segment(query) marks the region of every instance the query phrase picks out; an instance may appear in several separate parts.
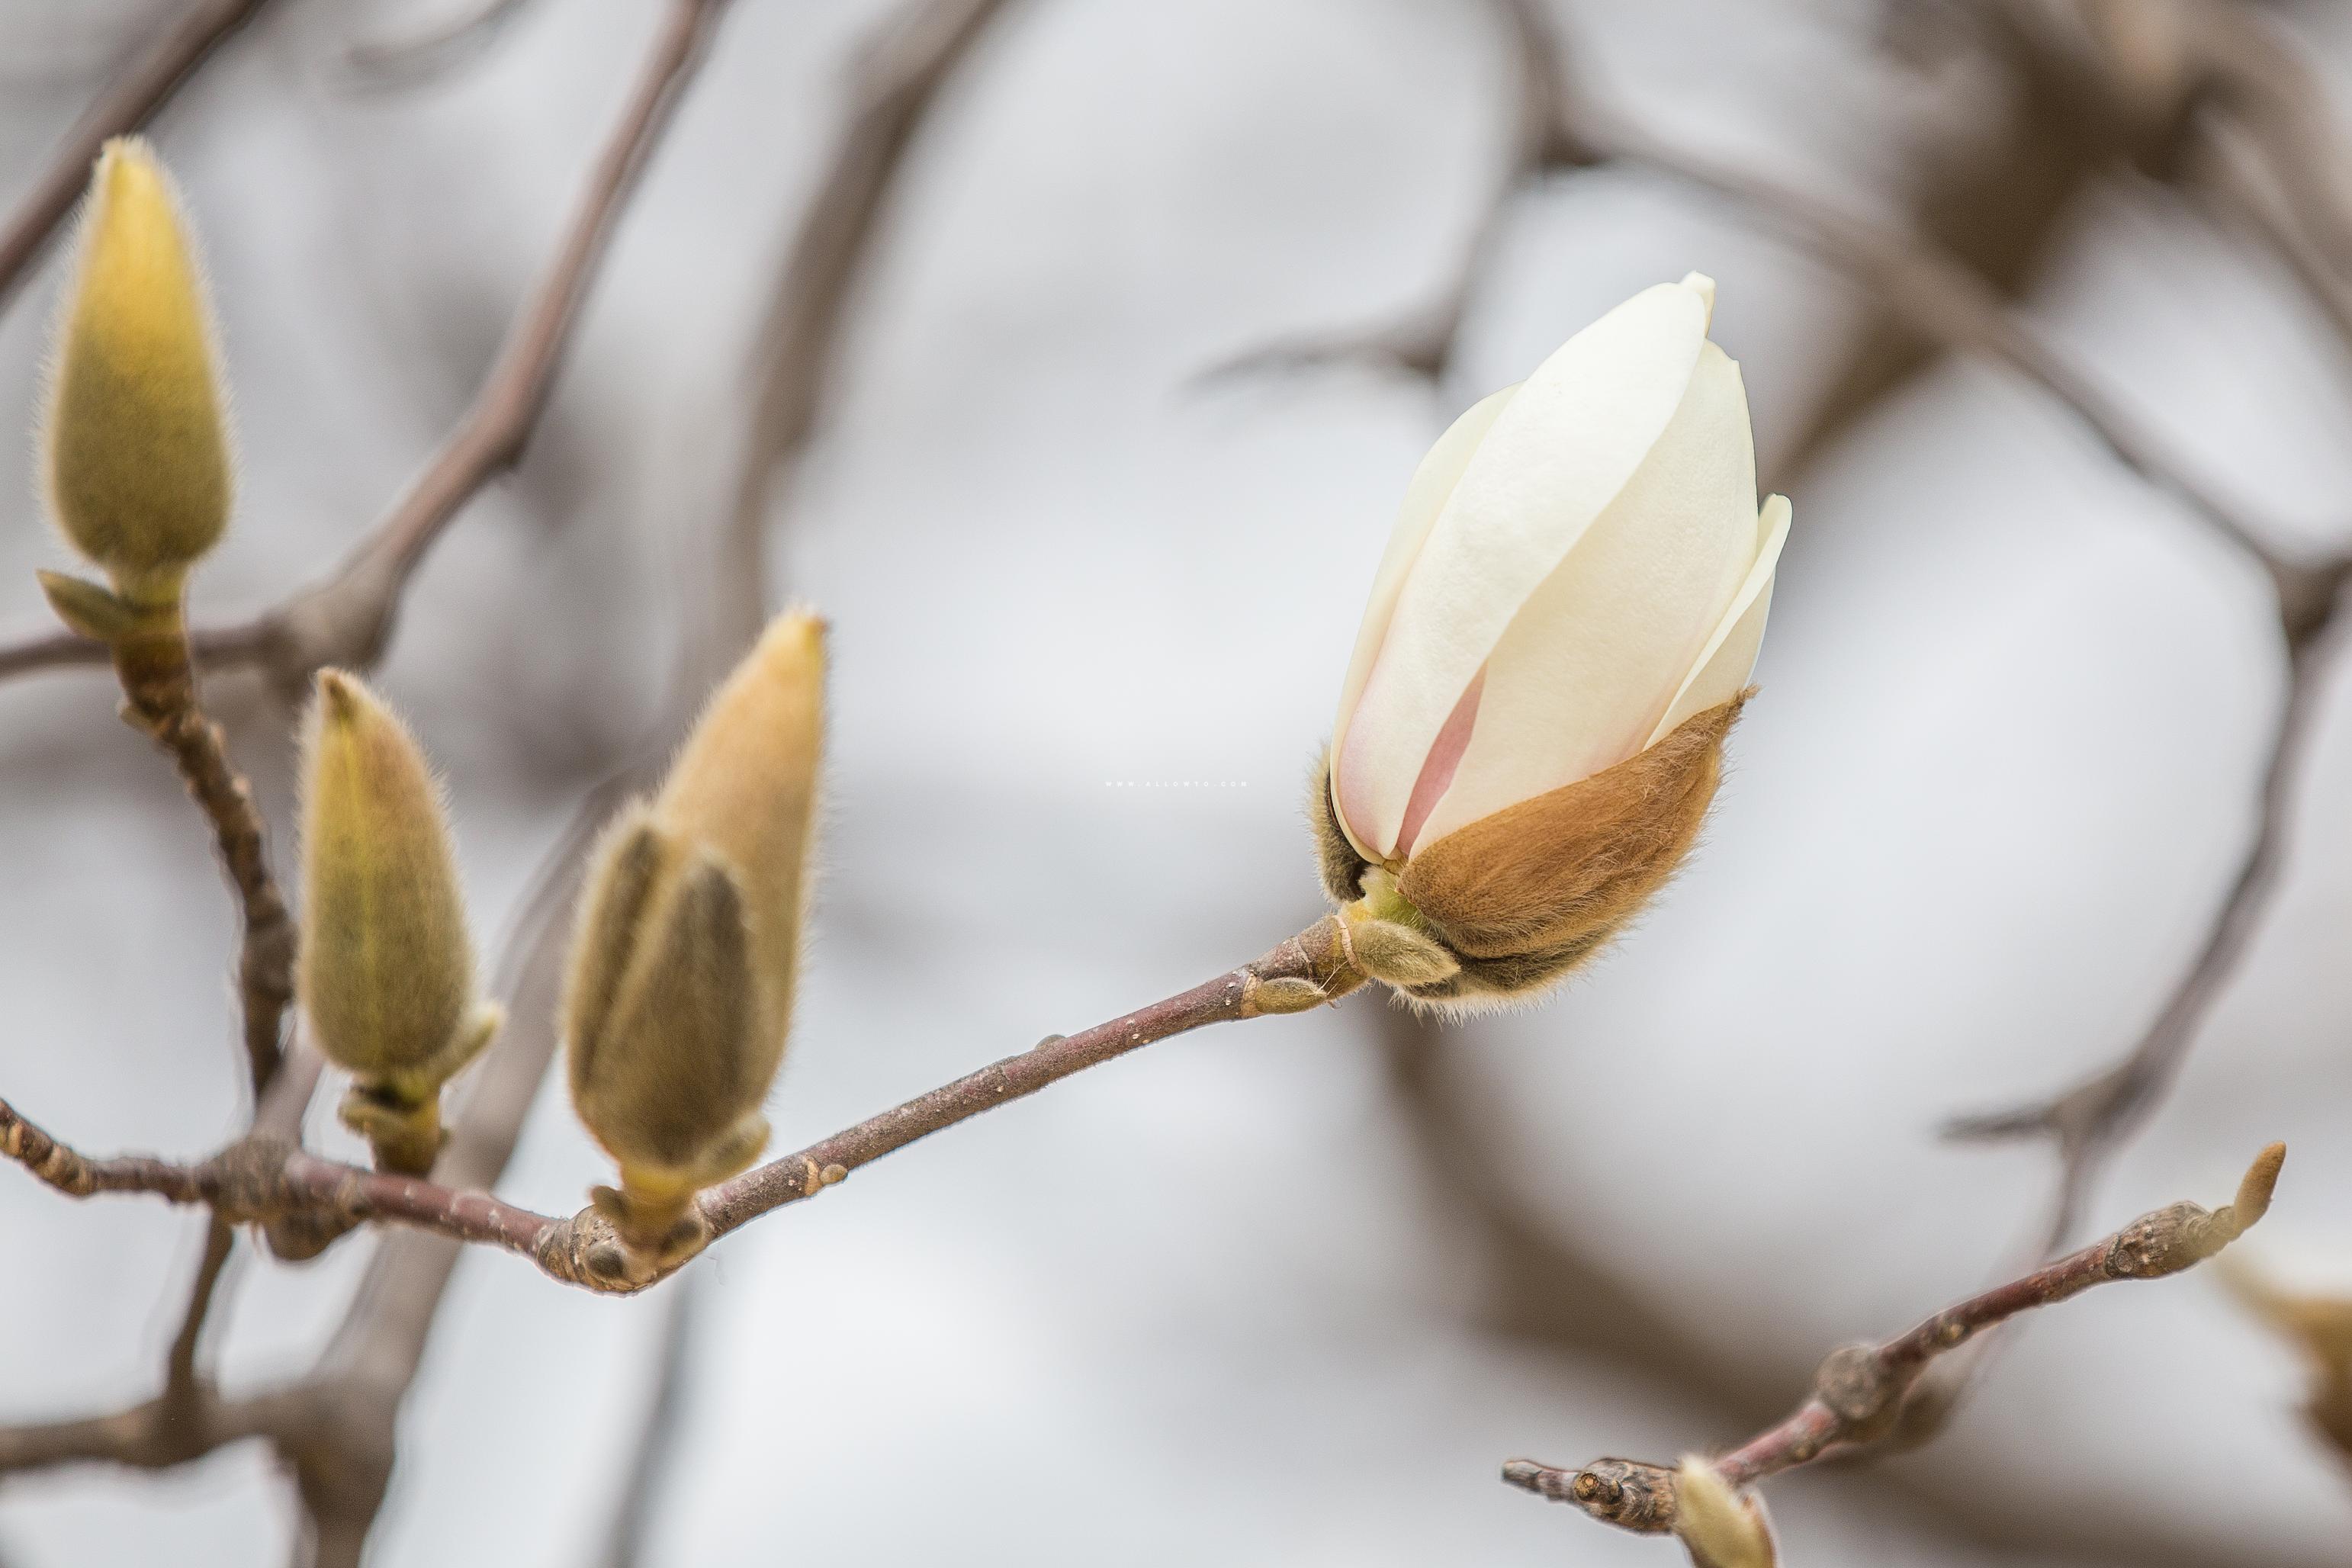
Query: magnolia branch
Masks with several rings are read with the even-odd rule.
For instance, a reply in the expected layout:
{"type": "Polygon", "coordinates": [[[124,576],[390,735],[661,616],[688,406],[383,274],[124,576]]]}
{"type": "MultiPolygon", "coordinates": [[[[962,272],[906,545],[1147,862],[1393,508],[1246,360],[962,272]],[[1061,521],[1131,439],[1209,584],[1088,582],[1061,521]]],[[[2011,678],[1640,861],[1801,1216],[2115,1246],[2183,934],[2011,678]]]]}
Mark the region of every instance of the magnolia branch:
{"type": "MultiPolygon", "coordinates": [[[[2184,1271],[2216,1256],[2266,1214],[2284,1158],[2284,1145],[2274,1143],[2255,1158],[2231,1204],[2214,1212],[2185,1201],[2151,1213],[2086,1247],[1952,1306],[1888,1341],[1845,1346],[1823,1360],[1811,1394],[1789,1416],[1710,1462],[1717,1477],[1736,1490],[1838,1453],[1877,1443],[1895,1428],[1906,1394],[1935,1362],[1985,1331],[2034,1309],[2051,1306],[2106,1282],[2162,1278],[2184,1271]]],[[[1595,1519],[1638,1533],[1664,1533],[1678,1527],[1678,1481],[1673,1468],[1621,1458],[1603,1458],[1573,1471],[1526,1459],[1509,1461],[1502,1471],[1507,1482],[1577,1507],[1595,1519]]]]}
{"type": "Polygon", "coordinates": [[[91,166],[107,140],[140,130],[216,47],[261,11],[268,0],[206,0],[191,7],[130,65],[73,127],[40,176],[0,226],[0,305],[6,302],[81,195],[91,166]]]}
{"type": "MultiPolygon", "coordinates": [[[[68,1196],[145,1193],[174,1204],[205,1205],[227,1224],[268,1223],[293,1218],[404,1226],[460,1242],[494,1247],[529,1258],[553,1279],[602,1291],[632,1293],[675,1271],[675,1264],[659,1269],[621,1246],[607,1220],[592,1209],[565,1220],[511,1205],[485,1191],[458,1189],[322,1159],[273,1135],[253,1134],[194,1164],[147,1156],[89,1157],[66,1145],[0,1100],[0,1152],[68,1196]]],[[[1344,953],[1339,921],[1328,917],[1254,963],[1129,1015],[1071,1036],[1057,1036],[709,1190],[698,1203],[711,1239],[841,1182],[854,1170],[943,1129],[1159,1040],[1217,1023],[1303,1010],[1346,994],[1362,982],[1344,953]]]]}
{"type": "Polygon", "coordinates": [[[125,698],[124,715],[170,755],[188,792],[206,817],[239,905],[242,934],[237,974],[243,1031],[251,1082],[257,1100],[280,1065],[285,1016],[292,999],[296,928],[269,865],[266,827],[247,781],[229,759],[222,730],[201,710],[186,644],[175,625],[169,637],[131,639],[107,649],[117,668],[125,698]]]}
{"type": "MultiPolygon", "coordinates": [[[[704,54],[727,0],[671,0],[625,110],[602,150],[558,249],[521,307],[476,398],[424,472],[330,575],[245,623],[195,631],[192,638],[198,664],[209,668],[259,667],[282,690],[298,691],[314,670],[328,663],[358,669],[371,668],[388,644],[404,589],[426,552],[481,489],[518,463],[545,406],[585,298],[640,176],[704,54]]],[[[0,678],[46,668],[105,662],[104,647],[66,632],[0,647],[0,678]]]]}

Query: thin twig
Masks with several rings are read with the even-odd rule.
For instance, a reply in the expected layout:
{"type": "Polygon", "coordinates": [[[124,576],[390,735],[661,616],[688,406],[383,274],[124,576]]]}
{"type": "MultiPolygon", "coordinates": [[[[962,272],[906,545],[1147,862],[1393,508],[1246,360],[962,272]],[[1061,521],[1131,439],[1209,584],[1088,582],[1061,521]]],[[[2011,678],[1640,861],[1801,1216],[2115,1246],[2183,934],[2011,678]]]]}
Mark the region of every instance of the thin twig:
{"type": "MultiPolygon", "coordinates": [[[[910,0],[866,46],[856,65],[853,110],[823,179],[795,225],[755,342],[751,414],[723,550],[749,559],[769,516],[769,505],[814,437],[838,374],[841,347],[854,300],[881,236],[884,217],[917,137],[940,100],[943,89],[1007,5],[1007,0],[910,0]]],[[[757,622],[761,581],[757,574],[735,569],[721,575],[722,604],[732,619],[757,622]]],[[[722,640],[690,650],[690,661],[723,668],[735,651],[722,640]]]]}
{"type": "MultiPolygon", "coordinates": [[[[138,1155],[95,1159],[65,1145],[0,1100],[0,1152],[68,1196],[144,1193],[177,1204],[203,1205],[232,1223],[265,1222],[291,1215],[323,1215],[340,1224],[388,1223],[519,1253],[562,1282],[617,1293],[641,1289],[670,1273],[626,1252],[593,1208],[566,1221],[521,1208],[477,1187],[457,1187],[321,1159],[273,1138],[248,1137],[194,1164],[138,1155]]],[[[1337,921],[1328,917],[1249,964],[1142,1009],[1071,1036],[1057,1036],[709,1190],[698,1204],[712,1239],[842,1181],[850,1172],[934,1132],[1157,1041],[1213,1024],[1299,1010],[1287,989],[1303,980],[1334,999],[1362,982],[1345,958],[1337,921]]]]}
{"type": "Polygon", "coordinates": [[[107,1463],[143,1469],[163,1469],[184,1464],[233,1443],[296,1430],[308,1416],[309,1397],[295,1390],[247,1398],[226,1399],[206,1384],[199,1384],[195,1399],[170,1403],[161,1397],[108,1415],[0,1427],[0,1475],[13,1475],[76,1464],[107,1463]]]}
{"type": "Polygon", "coordinates": [[[1517,79],[1513,121],[1502,161],[1468,236],[1443,284],[1431,299],[1391,321],[1349,331],[1308,335],[1242,353],[1195,374],[1199,387],[1252,375],[1307,371],[1349,363],[1395,369],[1436,384],[1444,381],[1462,347],[1464,321],[1477,282],[1492,264],[1516,203],[1542,183],[1555,167],[1579,160],[1574,149],[1561,139],[1572,102],[1563,58],[1549,18],[1538,0],[1492,0],[1517,79]]]}
{"type": "Polygon", "coordinates": [[[235,1230],[216,1215],[208,1220],[204,1251],[179,1327],[168,1350],[162,1401],[166,1406],[195,1397],[199,1384],[197,1356],[207,1318],[234,1247],[235,1230]]]}
{"type": "MultiPolygon", "coordinates": [[[[2187,1201],[2158,1210],[2075,1253],[1962,1301],[1888,1341],[1842,1347],[1821,1363],[1813,1390],[1790,1415],[1711,1462],[1725,1482],[1739,1489],[1823,1458],[1880,1441],[1892,1429],[1906,1393],[1930,1364],[1979,1334],[2031,1310],[2053,1305],[2107,1281],[2163,1278],[2210,1259],[2264,1215],[2284,1162],[2285,1146],[2273,1143],[2253,1161],[2231,1204],[2212,1213],[2187,1201]]],[[[1556,1500],[1570,1502],[1597,1520],[1641,1533],[1661,1533],[1675,1528],[1675,1489],[1671,1468],[1612,1458],[1572,1470],[1520,1458],[1504,1466],[1504,1480],[1556,1500]]]]}
{"type": "MultiPolygon", "coordinates": [[[[260,12],[268,0],[205,0],[186,11],[124,70],[72,128],[33,187],[21,197],[0,227],[0,307],[5,307],[85,190],[91,165],[108,139],[138,131],[161,109],[215,47],[260,12]]],[[[0,660],[0,673],[6,673],[6,660],[0,660]]]]}
{"type": "Polygon", "coordinates": [[[186,788],[210,824],[226,876],[238,900],[242,932],[237,973],[244,1042],[257,1102],[281,1062],[284,1019],[292,999],[297,932],[269,862],[266,826],[246,779],[229,759],[222,730],[201,709],[194,672],[175,616],[168,631],[130,638],[109,648],[125,697],[124,717],[169,753],[186,788]]]}
{"type": "Polygon", "coordinates": [[[693,1369],[703,1294],[711,1287],[709,1276],[698,1273],[685,1276],[675,1289],[662,1332],[655,1391],[645,1415],[614,1511],[599,1568],[638,1568],[646,1558],[656,1506],[677,1462],[678,1445],[685,1428],[688,1391],[693,1369]]]}
{"type": "MultiPolygon", "coordinates": [[[[640,175],[706,49],[727,0],[672,0],[625,109],[599,155],[560,247],[519,312],[477,396],[424,472],[330,575],[246,623],[196,630],[192,638],[198,663],[207,668],[259,667],[282,691],[297,693],[321,665],[370,668],[388,645],[406,586],[425,554],[486,484],[518,463],[545,406],[586,295],[640,175]]],[[[52,634],[0,648],[0,676],[105,661],[103,646],[52,634]]]]}
{"type": "Polygon", "coordinates": [[[436,75],[486,49],[523,11],[530,0],[478,0],[472,9],[406,37],[362,42],[352,46],[345,59],[353,75],[373,83],[407,82],[436,75]]]}
{"type": "Polygon", "coordinates": [[[2325,80],[2290,40],[2281,35],[2279,19],[2252,6],[2207,5],[2191,8],[2196,66],[2211,107],[2252,139],[2284,195],[2284,209],[2303,233],[2310,252],[2333,268],[2339,281],[2352,284],[2352,178],[2347,178],[2346,159],[2352,150],[2325,80]]]}

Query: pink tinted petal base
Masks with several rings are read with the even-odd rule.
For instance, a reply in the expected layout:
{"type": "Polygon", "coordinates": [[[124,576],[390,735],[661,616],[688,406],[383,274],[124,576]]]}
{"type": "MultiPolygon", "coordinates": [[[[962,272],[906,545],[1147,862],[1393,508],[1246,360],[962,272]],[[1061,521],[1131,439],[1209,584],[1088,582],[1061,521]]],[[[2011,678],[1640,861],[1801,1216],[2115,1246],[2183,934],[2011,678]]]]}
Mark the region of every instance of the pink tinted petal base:
{"type": "Polygon", "coordinates": [[[1469,744],[1486,675],[1483,666],[1465,689],[1438,733],[1424,762],[1408,802],[1398,841],[1398,856],[1409,857],[1423,825],[1449,788],[1469,744]]]}

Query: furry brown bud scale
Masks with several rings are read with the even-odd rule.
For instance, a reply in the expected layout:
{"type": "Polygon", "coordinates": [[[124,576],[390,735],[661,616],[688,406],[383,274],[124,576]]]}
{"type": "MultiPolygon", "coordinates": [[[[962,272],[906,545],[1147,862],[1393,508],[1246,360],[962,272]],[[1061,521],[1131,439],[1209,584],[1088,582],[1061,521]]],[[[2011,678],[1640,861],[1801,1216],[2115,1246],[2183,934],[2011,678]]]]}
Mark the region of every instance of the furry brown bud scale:
{"type": "Polygon", "coordinates": [[[1415,850],[1398,870],[1373,865],[1354,850],[1334,816],[1327,770],[1319,770],[1310,801],[1325,889],[1341,907],[1357,967],[1413,1000],[1450,1010],[1467,1010],[1538,993],[1600,952],[1671,878],[1694,844],[1719,781],[1723,744],[1747,700],[1747,693],[1694,715],[1654,744],[1602,772],[1493,813],[1415,850]]]}

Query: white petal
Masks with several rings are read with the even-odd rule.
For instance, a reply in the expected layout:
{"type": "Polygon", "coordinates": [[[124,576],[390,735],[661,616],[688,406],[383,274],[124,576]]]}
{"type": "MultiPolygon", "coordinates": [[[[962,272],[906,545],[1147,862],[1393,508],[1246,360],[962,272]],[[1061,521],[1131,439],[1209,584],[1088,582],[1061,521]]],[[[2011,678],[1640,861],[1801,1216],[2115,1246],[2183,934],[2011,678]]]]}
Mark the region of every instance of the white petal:
{"type": "MultiPolygon", "coordinates": [[[[1377,572],[1340,696],[1331,746],[1332,767],[1339,769],[1350,721],[1381,647],[1407,575],[1465,469],[1497,416],[1519,388],[1515,384],[1489,395],[1463,413],[1432,447],[1410,479],[1400,512],[1377,572]]],[[[1342,832],[1356,840],[1340,799],[1346,790],[1334,789],[1336,813],[1342,832]]],[[[1357,841],[1358,851],[1370,854],[1364,844],[1357,841]]]]}
{"type": "Polygon", "coordinates": [[[1775,494],[1765,502],[1758,521],[1764,542],[1753,569],[1706,649],[1645,744],[1654,744],[1691,716],[1729,700],[1747,686],[1759,651],[1769,607],[1777,566],[1793,514],[1788,499],[1775,494]]]}
{"type": "Polygon", "coordinates": [[[1433,527],[1404,583],[1339,755],[1352,837],[1374,858],[1391,858],[1412,791],[1436,734],[1519,610],[1632,479],[1684,399],[1705,340],[1706,300],[1693,288],[1670,283],[1646,289],[1580,331],[1547,360],[1498,415],[1433,527]]]}
{"type": "Polygon", "coordinates": [[[1754,456],[1745,394],[1738,366],[1712,342],[1704,344],[1684,401],[1636,473],[1516,616],[1488,660],[1484,692],[1472,734],[1449,788],[1417,837],[1426,843],[1493,812],[1594,773],[1640,752],[1750,574],[1758,547],[1754,456]]]}
{"type": "Polygon", "coordinates": [[[1680,281],[1681,286],[1699,294],[1704,300],[1709,323],[1716,300],[1717,286],[1715,280],[1707,275],[1695,270],[1686,274],[1680,281]]]}

